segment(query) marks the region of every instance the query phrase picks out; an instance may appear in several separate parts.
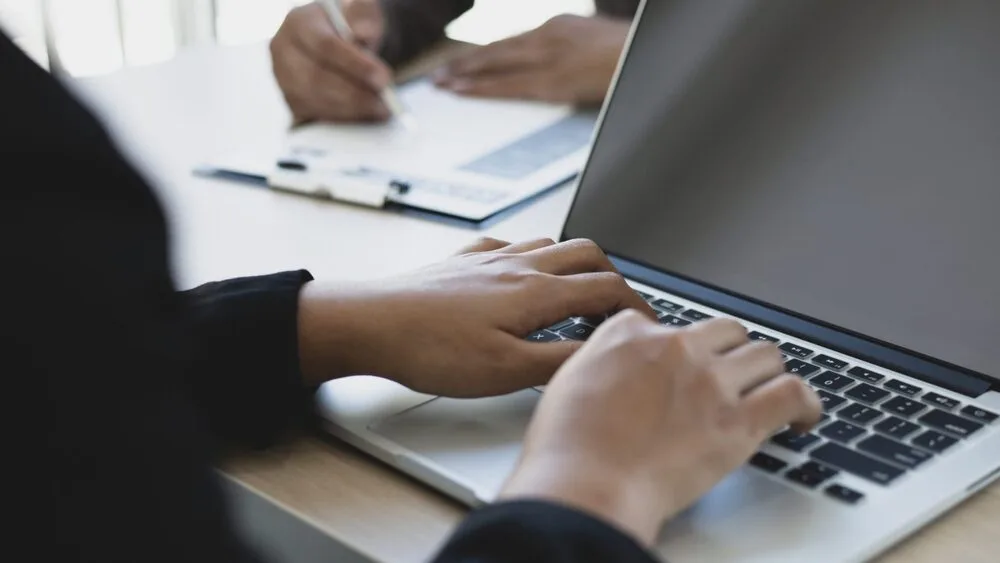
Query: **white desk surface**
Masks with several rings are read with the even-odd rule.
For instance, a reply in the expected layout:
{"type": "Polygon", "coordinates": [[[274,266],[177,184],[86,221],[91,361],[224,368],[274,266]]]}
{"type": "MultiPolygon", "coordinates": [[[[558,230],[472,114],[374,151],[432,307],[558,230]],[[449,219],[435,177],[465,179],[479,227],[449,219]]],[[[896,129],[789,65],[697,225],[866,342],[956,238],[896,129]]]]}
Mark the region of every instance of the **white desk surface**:
{"type": "MultiPolygon", "coordinates": [[[[349,207],[191,175],[191,170],[210,155],[242,147],[269,147],[289,123],[289,116],[271,75],[265,44],[246,47],[206,47],[185,52],[169,63],[131,69],[110,76],[80,81],[82,90],[111,121],[123,147],[143,147],[135,156],[155,179],[170,214],[178,282],[186,287],[214,279],[306,267],[319,278],[373,278],[414,268],[440,258],[483,234],[512,240],[544,236],[557,237],[572,195],[570,189],[559,189],[528,208],[483,231],[467,230],[385,212],[349,207]]],[[[418,561],[428,556],[465,512],[462,507],[344,446],[308,439],[264,456],[234,460],[223,468],[238,484],[272,501],[332,537],[377,561],[418,561]]],[[[996,561],[1000,548],[1000,485],[995,485],[887,555],[885,561],[996,561]]]]}

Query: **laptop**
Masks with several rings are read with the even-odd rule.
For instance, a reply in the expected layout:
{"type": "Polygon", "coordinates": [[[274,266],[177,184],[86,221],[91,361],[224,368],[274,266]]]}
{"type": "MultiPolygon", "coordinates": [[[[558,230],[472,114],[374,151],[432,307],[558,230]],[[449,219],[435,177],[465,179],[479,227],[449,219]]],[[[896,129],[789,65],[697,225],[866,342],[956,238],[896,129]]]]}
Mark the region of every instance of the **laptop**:
{"type": "MultiPolygon", "coordinates": [[[[606,250],[628,280],[657,310],[662,324],[681,327],[712,317],[735,317],[747,326],[752,338],[778,343],[788,368],[818,390],[826,410],[824,420],[809,434],[777,433],[746,463],[663,529],[655,550],[670,562],[848,562],[869,560],[1000,477],[1000,217],[1000,71],[1000,4],[993,2],[748,0],[643,2],[601,117],[561,238],[592,238],[606,250]]],[[[488,399],[458,400],[420,395],[379,379],[360,377],[328,384],[318,398],[329,432],[470,506],[492,502],[515,462],[523,434],[544,388],[488,399]]],[[[586,339],[595,328],[585,319],[568,319],[529,336],[530,340],[586,339]]]]}

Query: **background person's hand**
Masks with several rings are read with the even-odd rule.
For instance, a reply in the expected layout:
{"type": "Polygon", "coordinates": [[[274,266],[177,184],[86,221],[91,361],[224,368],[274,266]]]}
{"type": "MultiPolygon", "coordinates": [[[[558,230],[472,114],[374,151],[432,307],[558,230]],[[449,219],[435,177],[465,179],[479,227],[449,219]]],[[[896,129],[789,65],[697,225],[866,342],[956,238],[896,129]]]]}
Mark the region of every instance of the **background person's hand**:
{"type": "Polygon", "coordinates": [[[353,42],[340,37],[321,6],[315,3],[298,7],[290,11],[270,45],[274,75],[297,122],[317,120],[350,122],[361,121],[385,121],[391,114],[379,97],[379,91],[393,81],[391,69],[374,54],[382,40],[385,24],[378,0],[343,0],[343,12],[354,33],[353,42]]]}
{"type": "Polygon", "coordinates": [[[536,29],[520,35],[473,49],[451,61],[436,73],[435,81],[438,86],[462,95],[497,98],[511,98],[584,105],[594,105],[602,102],[611,82],[630,27],[630,21],[599,16],[587,17],[561,14],[536,29]]]}
{"type": "Polygon", "coordinates": [[[682,330],[673,330],[626,311],[603,323],[580,352],[567,361],[550,382],[529,427],[521,459],[501,494],[502,498],[541,498],[572,506],[603,518],[650,547],[664,521],[681,512],[737,467],[744,463],[771,434],[789,424],[803,430],[818,421],[822,409],[817,395],[796,376],[785,373],[780,352],[772,344],[748,341],[746,330],[735,321],[719,319],[698,323],[682,330]]]}
{"type": "Polygon", "coordinates": [[[573,316],[599,316],[633,307],[654,320],[656,315],[619,274],[605,254],[591,241],[575,240],[557,244],[547,239],[514,244],[488,238],[445,261],[401,277],[380,281],[334,286],[311,282],[303,288],[300,304],[300,346],[303,375],[309,383],[319,383],[338,376],[360,374],[383,376],[421,392],[458,397],[499,395],[546,383],[559,366],[583,344],[578,342],[531,343],[524,339],[532,332],[573,316]]]}

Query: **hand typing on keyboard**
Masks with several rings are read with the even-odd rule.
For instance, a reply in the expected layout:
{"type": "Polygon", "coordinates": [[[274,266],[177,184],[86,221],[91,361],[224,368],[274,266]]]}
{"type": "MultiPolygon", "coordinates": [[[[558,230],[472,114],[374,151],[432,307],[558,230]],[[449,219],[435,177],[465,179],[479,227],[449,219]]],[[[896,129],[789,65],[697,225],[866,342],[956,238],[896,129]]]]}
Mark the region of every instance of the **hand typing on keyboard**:
{"type": "Polygon", "coordinates": [[[532,342],[525,340],[529,333],[571,316],[600,316],[631,308],[655,318],[655,312],[623,280],[604,253],[591,241],[575,240],[557,244],[547,239],[511,244],[487,238],[440,263],[397,278],[354,284],[307,284],[302,291],[300,314],[300,353],[304,377],[315,384],[337,376],[363,374],[383,376],[421,392],[456,397],[491,396],[545,384],[557,368],[583,344],[575,341],[532,342]]]}
{"type": "Polygon", "coordinates": [[[597,327],[582,350],[566,362],[550,382],[529,427],[521,459],[501,494],[504,499],[544,498],[579,508],[606,519],[650,546],[664,521],[679,513],[752,456],[763,441],[786,425],[803,432],[822,416],[819,398],[800,377],[786,373],[781,355],[773,342],[751,342],[744,327],[732,320],[707,320],[679,329],[665,327],[638,314],[624,312],[597,327]]]}

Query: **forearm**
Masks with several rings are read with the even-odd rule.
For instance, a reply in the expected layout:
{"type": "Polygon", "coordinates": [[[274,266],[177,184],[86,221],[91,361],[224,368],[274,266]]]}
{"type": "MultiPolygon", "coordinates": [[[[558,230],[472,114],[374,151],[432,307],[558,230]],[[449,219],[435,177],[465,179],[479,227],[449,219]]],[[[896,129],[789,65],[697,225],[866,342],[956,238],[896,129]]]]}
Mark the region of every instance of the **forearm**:
{"type": "Polygon", "coordinates": [[[472,7],[474,0],[381,0],[386,22],[386,28],[383,42],[380,48],[380,56],[395,68],[404,64],[438,41],[444,38],[444,32],[447,25],[472,7]]]}

